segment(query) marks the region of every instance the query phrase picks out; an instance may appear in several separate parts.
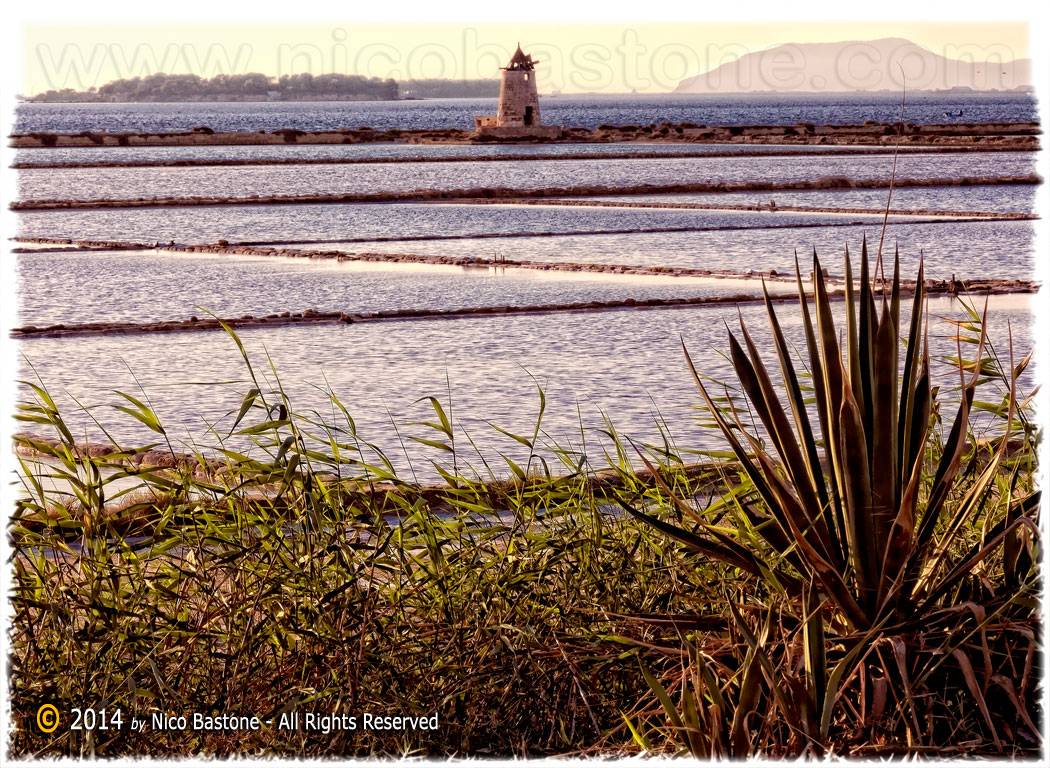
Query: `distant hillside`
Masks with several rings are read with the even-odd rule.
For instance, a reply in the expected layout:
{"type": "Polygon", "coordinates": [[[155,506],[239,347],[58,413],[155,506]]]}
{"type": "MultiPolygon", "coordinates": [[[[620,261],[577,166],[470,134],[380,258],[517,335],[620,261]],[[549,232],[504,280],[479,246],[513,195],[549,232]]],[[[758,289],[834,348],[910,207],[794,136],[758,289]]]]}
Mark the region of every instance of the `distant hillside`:
{"type": "Polygon", "coordinates": [[[357,100],[392,100],[406,98],[497,97],[499,88],[499,80],[450,80],[428,79],[397,82],[393,80],[340,74],[317,75],[303,74],[272,78],[256,72],[242,75],[221,75],[208,79],[190,75],[155,74],[150,76],[115,80],[100,87],[81,91],[71,89],[53,90],[25,98],[28,102],[179,102],[357,100]]]}
{"type": "Polygon", "coordinates": [[[398,85],[395,80],[336,74],[319,75],[301,74],[271,78],[258,72],[239,75],[220,75],[207,79],[192,75],[157,74],[148,76],[115,80],[100,87],[82,91],[68,89],[48,91],[25,99],[32,102],[178,102],[201,101],[391,100],[399,97],[398,85]]]}
{"type": "Polygon", "coordinates": [[[900,90],[902,77],[909,90],[1015,90],[1031,87],[1031,60],[1021,59],[1006,62],[988,61],[965,61],[947,58],[900,37],[874,40],[828,43],[787,44],[745,55],[736,60],[680,82],[674,92],[694,94],[717,94],[759,92],[834,92],[900,90]]]}

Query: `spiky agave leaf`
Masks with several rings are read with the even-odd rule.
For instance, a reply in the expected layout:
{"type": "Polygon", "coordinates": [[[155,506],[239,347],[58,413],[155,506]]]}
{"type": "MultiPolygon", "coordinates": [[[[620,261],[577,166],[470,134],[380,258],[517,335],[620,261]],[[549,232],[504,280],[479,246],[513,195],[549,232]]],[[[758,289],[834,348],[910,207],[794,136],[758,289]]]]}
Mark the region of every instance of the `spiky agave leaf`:
{"type": "MultiPolygon", "coordinates": [[[[702,538],[717,546],[722,560],[747,572],[783,573],[784,567],[800,567],[803,580],[812,579],[844,620],[857,629],[916,621],[918,604],[932,605],[933,593],[945,594],[944,578],[956,585],[965,574],[958,574],[951,547],[963,525],[983,515],[1008,442],[1000,440],[995,451],[983,458],[971,485],[960,489],[963,460],[969,449],[968,428],[980,367],[964,378],[958,408],[931,478],[927,471],[933,444],[930,420],[934,407],[927,340],[924,271],[920,261],[907,333],[902,335],[900,261],[895,252],[892,281],[882,280],[881,299],[876,299],[877,280],[871,273],[866,242],[861,249],[859,285],[852,286],[852,267],[846,255],[845,344],[840,344],[825,272],[814,252],[812,289],[813,317],[796,259],[796,277],[813,388],[811,405],[807,404],[774,304],[766,293],[766,304],[782,385],[775,385],[748,327],[741,321],[739,335],[728,332],[730,359],[748,408],[760,425],[764,439],[741,419],[732,400],[719,403],[702,380],[687,350],[686,358],[703,399],[731,449],[737,466],[756,491],[755,503],[744,504],[750,524],[776,530],[763,538],[775,551],[764,565],[747,559],[702,528],[685,536],[696,551],[702,538]],[[817,413],[822,441],[818,441],[810,422],[810,409],[817,413]]],[[[1017,395],[1012,372],[1006,428],[1010,429],[1017,395]]],[[[984,346],[986,318],[980,317],[977,360],[984,346]]]]}

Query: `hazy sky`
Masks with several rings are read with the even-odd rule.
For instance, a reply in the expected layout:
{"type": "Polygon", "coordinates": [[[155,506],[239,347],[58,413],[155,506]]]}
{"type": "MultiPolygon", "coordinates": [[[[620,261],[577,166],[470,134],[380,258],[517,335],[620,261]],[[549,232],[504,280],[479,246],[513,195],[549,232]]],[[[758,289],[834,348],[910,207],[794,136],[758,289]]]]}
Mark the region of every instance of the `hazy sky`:
{"type": "Polygon", "coordinates": [[[269,25],[27,26],[24,39],[23,93],[32,94],[53,88],[88,88],[118,78],[162,72],[192,73],[208,77],[220,73],[262,72],[269,75],[335,72],[402,79],[425,77],[466,78],[495,77],[518,41],[540,61],[539,82],[542,91],[660,92],[672,90],[679,81],[751,52],[784,43],[831,42],[902,36],[948,58],[1009,60],[1029,56],[1028,26],[1021,23],[881,23],[655,23],[594,25],[550,24],[406,25],[341,23],[301,25],[269,25]]]}

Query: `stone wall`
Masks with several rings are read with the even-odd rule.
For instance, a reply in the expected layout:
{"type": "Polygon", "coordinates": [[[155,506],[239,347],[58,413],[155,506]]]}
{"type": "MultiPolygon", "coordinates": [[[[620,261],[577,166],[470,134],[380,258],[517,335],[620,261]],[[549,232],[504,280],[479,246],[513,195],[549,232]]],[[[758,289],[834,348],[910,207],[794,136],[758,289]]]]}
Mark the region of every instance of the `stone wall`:
{"type": "Polygon", "coordinates": [[[540,109],[535,77],[535,73],[531,71],[503,70],[502,74],[497,119],[497,127],[522,127],[540,125],[540,109]]]}
{"type": "Polygon", "coordinates": [[[524,139],[535,139],[554,140],[562,138],[563,130],[557,126],[508,126],[476,125],[475,137],[479,139],[511,140],[524,139]]]}

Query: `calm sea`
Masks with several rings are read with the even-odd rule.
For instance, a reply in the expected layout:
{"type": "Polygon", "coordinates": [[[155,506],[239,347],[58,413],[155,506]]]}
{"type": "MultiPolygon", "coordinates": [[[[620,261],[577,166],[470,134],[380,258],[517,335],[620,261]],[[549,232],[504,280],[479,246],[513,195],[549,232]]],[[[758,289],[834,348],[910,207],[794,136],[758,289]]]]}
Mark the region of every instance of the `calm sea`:
{"type": "MultiPolygon", "coordinates": [[[[23,104],[17,109],[16,132],[145,131],[185,131],[201,125],[220,131],[276,130],[282,128],[317,130],[369,127],[377,129],[411,129],[472,128],[475,115],[491,113],[495,108],[495,99],[439,99],[419,101],[377,102],[206,103],[148,104],[23,104]]],[[[746,124],[791,125],[796,123],[855,124],[870,120],[886,122],[900,118],[900,94],[879,94],[692,96],[674,95],[599,95],[542,97],[543,121],[547,124],[591,128],[604,124],[648,124],[667,121],[725,125],[746,124]]],[[[978,122],[1022,122],[1039,120],[1033,95],[1024,93],[919,93],[909,95],[904,118],[913,123],[978,122]]]]}

